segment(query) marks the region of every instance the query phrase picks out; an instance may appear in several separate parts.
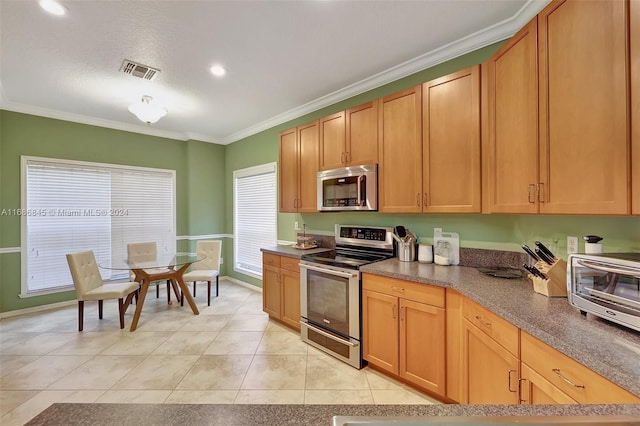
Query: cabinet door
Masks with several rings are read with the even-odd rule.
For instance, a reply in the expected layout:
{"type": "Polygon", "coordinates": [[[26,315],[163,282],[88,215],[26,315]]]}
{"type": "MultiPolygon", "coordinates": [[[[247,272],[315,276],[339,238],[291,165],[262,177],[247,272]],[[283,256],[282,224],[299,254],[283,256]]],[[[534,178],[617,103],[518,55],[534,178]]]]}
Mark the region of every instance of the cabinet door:
{"type": "Polygon", "coordinates": [[[538,16],[539,55],[540,183],[540,213],[591,214],[629,214],[629,145],[627,107],[627,1],[589,1],[567,0],[550,3],[538,16]]]}
{"type": "Polygon", "coordinates": [[[281,319],[281,292],[280,273],[280,269],[263,264],[263,311],[276,318],[281,319]]]}
{"type": "Polygon", "coordinates": [[[634,215],[640,215],[640,2],[636,1],[630,1],[630,41],[631,77],[631,113],[632,145],[631,149],[632,155],[632,164],[631,168],[632,178],[631,190],[632,196],[632,207],[634,215]]]}
{"type": "Polygon", "coordinates": [[[408,381],[441,395],[445,395],[445,310],[421,303],[403,299],[399,299],[400,307],[400,356],[399,375],[408,381]]]}
{"type": "Polygon", "coordinates": [[[537,213],[536,192],[536,185],[539,181],[538,176],[538,117],[537,58],[537,18],[534,18],[493,55],[487,63],[488,108],[488,153],[485,157],[487,174],[487,182],[483,182],[484,190],[488,192],[488,204],[487,211],[491,213],[537,213]]]}
{"type": "Polygon", "coordinates": [[[532,405],[545,404],[577,404],[577,402],[564,393],[532,369],[526,363],[521,363],[521,381],[520,383],[521,397],[520,403],[532,405]]]}
{"type": "Polygon", "coordinates": [[[282,301],[282,315],[281,320],[291,327],[299,331],[300,329],[300,273],[281,269],[282,283],[281,281],[282,301]]]}
{"type": "Polygon", "coordinates": [[[297,132],[295,128],[280,133],[279,150],[279,208],[280,212],[297,212],[298,186],[298,153],[297,132]]]}
{"type": "Polygon", "coordinates": [[[518,404],[518,394],[519,360],[513,355],[480,330],[465,319],[463,323],[463,354],[464,358],[463,367],[464,386],[463,403],[474,404],[518,404]]]}
{"type": "Polygon", "coordinates": [[[477,65],[423,84],[422,90],[423,130],[423,146],[422,150],[423,160],[423,211],[436,213],[449,212],[473,213],[481,211],[480,122],[480,67],[477,65]]]}
{"type": "Polygon", "coordinates": [[[319,137],[318,120],[306,125],[298,127],[299,153],[299,186],[297,212],[317,212],[317,175],[319,163],[319,137]]]}
{"type": "Polygon", "coordinates": [[[463,296],[454,290],[447,288],[446,291],[446,396],[454,401],[459,402],[463,400],[462,396],[464,387],[462,377],[463,364],[462,347],[462,324],[464,320],[463,313],[463,296]]]}
{"type": "Polygon", "coordinates": [[[362,298],[363,320],[363,358],[372,364],[391,373],[398,374],[399,345],[398,332],[398,298],[393,296],[367,290],[363,290],[362,298]]]}
{"type": "Polygon", "coordinates": [[[380,166],[379,175],[379,211],[387,213],[416,213],[422,211],[422,142],[421,85],[416,87],[382,98],[379,109],[379,135],[381,139],[379,149],[380,166]]]}
{"type": "Polygon", "coordinates": [[[378,99],[365,104],[346,110],[345,114],[346,124],[346,160],[349,165],[378,164],[378,99]]]}
{"type": "Polygon", "coordinates": [[[345,113],[343,111],[323,118],[319,121],[320,137],[320,170],[324,170],[333,169],[345,166],[347,162],[345,144],[345,113]]]}

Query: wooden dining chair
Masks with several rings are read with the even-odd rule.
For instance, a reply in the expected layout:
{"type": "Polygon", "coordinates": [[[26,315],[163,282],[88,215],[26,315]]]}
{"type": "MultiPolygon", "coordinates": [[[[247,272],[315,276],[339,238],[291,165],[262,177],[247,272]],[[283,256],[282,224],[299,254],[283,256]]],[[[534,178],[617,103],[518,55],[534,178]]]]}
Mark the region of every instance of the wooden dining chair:
{"type": "Polygon", "coordinates": [[[89,300],[97,300],[99,319],[103,319],[103,300],[108,299],[118,299],[120,329],[124,329],[124,315],[133,298],[139,288],[139,283],[135,282],[115,283],[104,284],[95,259],[93,251],[83,251],[85,252],[72,253],[66,255],[67,260],[77,294],[78,304],[78,319],[79,331],[83,331],[84,307],[84,301],[89,300]]]}
{"type": "MultiPolygon", "coordinates": [[[[201,281],[207,282],[207,296],[208,306],[210,306],[211,296],[211,285],[214,278],[216,283],[216,298],[219,294],[219,271],[222,241],[220,240],[212,241],[197,241],[196,254],[199,257],[204,257],[204,259],[193,263],[193,270],[184,274],[182,279],[186,282],[193,282],[193,296],[196,297],[196,282],[201,281]]],[[[181,297],[181,306],[184,302],[183,297],[181,297]]]]}

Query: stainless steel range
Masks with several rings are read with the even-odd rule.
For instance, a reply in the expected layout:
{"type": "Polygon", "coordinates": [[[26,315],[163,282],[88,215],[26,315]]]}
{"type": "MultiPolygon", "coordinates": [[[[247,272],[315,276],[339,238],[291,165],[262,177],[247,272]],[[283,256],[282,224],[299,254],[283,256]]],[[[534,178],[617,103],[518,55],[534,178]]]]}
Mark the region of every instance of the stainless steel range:
{"type": "Polygon", "coordinates": [[[387,227],[341,225],[335,224],[335,251],[316,255],[303,255],[300,262],[301,278],[301,332],[302,340],[359,369],[362,365],[361,328],[361,276],[359,268],[363,265],[393,257],[395,252],[392,237],[393,228],[387,227]]]}

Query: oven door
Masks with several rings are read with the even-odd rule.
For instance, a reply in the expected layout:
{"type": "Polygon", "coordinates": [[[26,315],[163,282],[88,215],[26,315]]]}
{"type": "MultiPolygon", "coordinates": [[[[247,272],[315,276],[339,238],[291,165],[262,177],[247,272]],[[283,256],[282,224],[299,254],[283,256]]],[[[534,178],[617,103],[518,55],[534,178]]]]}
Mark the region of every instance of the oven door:
{"type": "Polygon", "coordinates": [[[571,261],[571,274],[568,280],[571,304],[579,308],[584,312],[589,312],[612,321],[640,331],[640,265],[634,266],[619,264],[610,260],[589,258],[573,257],[571,261]]]}
{"type": "Polygon", "coordinates": [[[360,321],[360,287],[359,272],[355,270],[327,267],[323,265],[301,262],[300,266],[301,274],[301,334],[302,340],[348,363],[357,368],[361,368],[360,321]]]}

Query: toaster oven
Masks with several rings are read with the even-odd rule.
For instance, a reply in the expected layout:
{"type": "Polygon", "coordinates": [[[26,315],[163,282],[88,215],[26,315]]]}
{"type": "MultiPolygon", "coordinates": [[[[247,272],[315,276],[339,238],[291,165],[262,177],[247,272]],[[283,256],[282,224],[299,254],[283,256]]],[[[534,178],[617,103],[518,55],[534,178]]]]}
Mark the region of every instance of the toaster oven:
{"type": "Polygon", "coordinates": [[[568,259],[567,276],[567,285],[569,303],[580,310],[582,314],[590,313],[635,330],[640,331],[640,253],[611,253],[609,254],[571,254],[568,259]]]}

